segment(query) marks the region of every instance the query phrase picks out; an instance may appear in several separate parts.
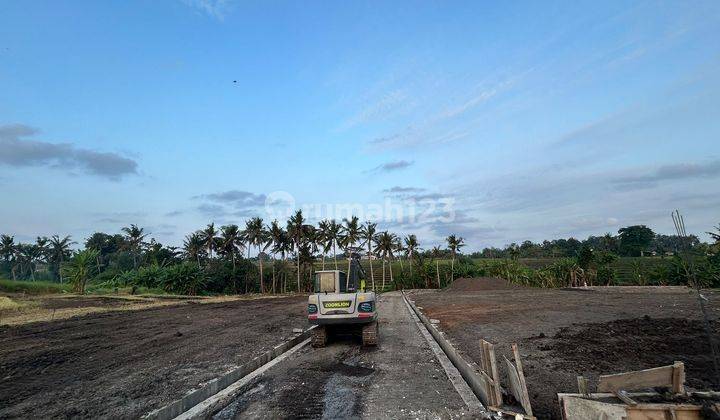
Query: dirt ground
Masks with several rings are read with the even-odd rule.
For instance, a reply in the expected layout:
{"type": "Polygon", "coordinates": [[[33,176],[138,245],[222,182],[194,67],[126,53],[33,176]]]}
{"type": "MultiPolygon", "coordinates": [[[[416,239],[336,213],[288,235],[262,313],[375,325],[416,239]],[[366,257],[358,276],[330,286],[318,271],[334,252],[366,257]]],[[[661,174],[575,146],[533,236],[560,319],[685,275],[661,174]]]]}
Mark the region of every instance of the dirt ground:
{"type": "MultiPolygon", "coordinates": [[[[146,309],[98,312],[65,319],[0,326],[0,418],[22,417],[27,418],[72,417],[136,418],[183,395],[194,387],[215,377],[232,367],[239,365],[291,337],[293,328],[307,327],[305,312],[306,297],[288,297],[206,303],[188,301],[146,309]]],[[[47,304],[56,307],[106,304],[117,305],[115,301],[92,298],[81,298],[72,303],[59,300],[47,304]]]]}
{"type": "Polygon", "coordinates": [[[324,348],[315,349],[308,346],[281,363],[273,367],[246,387],[238,398],[213,418],[220,419],[258,418],[349,419],[419,419],[455,418],[469,416],[468,410],[419,330],[400,294],[395,292],[381,295],[378,306],[380,315],[379,344],[377,348],[361,348],[359,338],[345,335],[334,339],[324,348]]]}
{"type": "MultiPolygon", "coordinates": [[[[511,343],[519,344],[534,414],[541,418],[559,418],[556,394],[560,392],[577,392],[576,376],[581,374],[589,378],[593,385],[599,375],[654,367],[670,364],[675,360],[685,362],[688,387],[703,389],[719,389],[712,384],[713,374],[712,360],[700,316],[696,297],[690,289],[679,287],[627,287],[575,289],[506,288],[501,284],[494,291],[491,285],[494,281],[477,280],[477,285],[463,284],[455,290],[415,292],[412,297],[428,317],[440,320],[440,329],[447,333],[453,344],[463,352],[467,358],[480,363],[479,339],[483,338],[495,344],[499,359],[504,355],[512,360],[511,343]]],[[[720,306],[720,292],[704,291],[713,319],[717,319],[720,306]]],[[[716,332],[720,329],[717,322],[713,324],[716,332]]]]}
{"type": "Polygon", "coordinates": [[[6,305],[0,307],[0,325],[19,325],[34,322],[51,321],[70,318],[76,316],[101,312],[114,311],[137,310],[160,306],[167,306],[176,305],[184,301],[209,302],[218,302],[228,300],[235,300],[239,297],[199,297],[151,296],[125,295],[101,295],[97,296],[65,295],[60,294],[52,295],[29,295],[18,293],[0,293],[0,298],[5,299],[6,305]],[[6,303],[12,301],[12,306],[6,303]]]}

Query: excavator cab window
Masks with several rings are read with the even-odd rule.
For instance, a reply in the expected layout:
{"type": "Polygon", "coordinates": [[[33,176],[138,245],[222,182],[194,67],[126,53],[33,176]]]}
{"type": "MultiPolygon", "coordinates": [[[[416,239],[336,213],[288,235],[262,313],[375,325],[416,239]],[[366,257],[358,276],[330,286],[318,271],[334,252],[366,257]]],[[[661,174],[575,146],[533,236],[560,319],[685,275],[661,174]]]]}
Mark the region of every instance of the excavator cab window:
{"type": "Polygon", "coordinates": [[[317,273],[315,281],[315,293],[335,293],[335,272],[324,272],[322,273],[317,273]]]}
{"type": "Polygon", "coordinates": [[[340,272],[340,277],[339,281],[340,289],[340,293],[352,293],[356,292],[357,286],[352,276],[348,279],[344,272],[340,272]]]}

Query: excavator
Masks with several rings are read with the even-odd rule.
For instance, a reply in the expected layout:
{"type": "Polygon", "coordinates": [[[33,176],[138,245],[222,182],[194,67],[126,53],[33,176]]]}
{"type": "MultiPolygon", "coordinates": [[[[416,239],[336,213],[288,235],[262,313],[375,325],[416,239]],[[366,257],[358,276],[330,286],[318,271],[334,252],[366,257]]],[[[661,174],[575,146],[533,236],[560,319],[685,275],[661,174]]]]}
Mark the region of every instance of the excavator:
{"type": "Polygon", "coordinates": [[[308,320],[310,324],[317,325],[313,330],[312,341],[312,347],[324,347],[328,342],[329,337],[336,333],[359,333],[362,338],[362,346],[376,346],[378,342],[378,313],[376,293],[366,290],[364,271],[359,263],[359,253],[350,253],[349,275],[342,270],[322,270],[315,273],[313,292],[308,299],[308,320]]]}

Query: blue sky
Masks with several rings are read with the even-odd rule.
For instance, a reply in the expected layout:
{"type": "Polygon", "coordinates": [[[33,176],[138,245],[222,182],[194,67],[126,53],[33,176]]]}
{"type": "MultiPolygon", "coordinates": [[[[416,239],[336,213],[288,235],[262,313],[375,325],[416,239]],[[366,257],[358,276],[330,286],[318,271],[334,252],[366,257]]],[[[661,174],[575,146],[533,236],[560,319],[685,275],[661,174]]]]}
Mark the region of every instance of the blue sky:
{"type": "Polygon", "coordinates": [[[643,223],[662,233],[671,233],[670,211],[679,208],[691,233],[701,234],[720,222],[720,2],[310,2],[169,0],[165,1],[0,1],[0,231],[28,241],[38,235],[70,234],[80,241],[96,230],[114,232],[131,223],[143,226],[162,242],[179,245],[184,235],[210,222],[243,224],[247,216],[275,217],[278,197],[292,197],[296,206],[315,209],[324,204],[330,216],[342,217],[348,208],[399,233],[417,233],[424,248],[439,243],[448,232],[465,236],[469,250],[519,241],[615,232],[624,225],[643,223]],[[372,210],[388,204],[402,208],[403,218],[372,210]]]}

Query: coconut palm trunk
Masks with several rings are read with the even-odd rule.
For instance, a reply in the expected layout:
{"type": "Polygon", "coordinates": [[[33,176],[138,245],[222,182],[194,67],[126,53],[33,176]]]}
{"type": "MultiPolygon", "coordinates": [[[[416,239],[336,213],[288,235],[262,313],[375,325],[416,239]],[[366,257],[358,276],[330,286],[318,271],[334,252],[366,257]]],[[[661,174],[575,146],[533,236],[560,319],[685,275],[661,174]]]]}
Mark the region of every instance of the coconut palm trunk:
{"type": "Polygon", "coordinates": [[[259,278],[260,288],[260,292],[261,294],[265,292],[264,286],[263,265],[262,254],[260,250],[260,246],[258,246],[258,250],[259,270],[259,274],[260,280],[259,278]]]}
{"type": "MultiPolygon", "coordinates": [[[[248,293],[249,275],[249,270],[246,271],[245,282],[245,292],[246,294],[248,293]]],[[[250,259],[250,249],[251,245],[249,241],[248,243],[247,250],[247,256],[248,262],[250,259]]]]}
{"type": "Polygon", "coordinates": [[[338,270],[337,258],[336,247],[336,243],[337,242],[333,241],[333,254],[335,270],[338,270]]]}
{"type": "Polygon", "coordinates": [[[453,252],[453,256],[451,260],[451,282],[454,281],[454,267],[455,255],[453,252]]]}
{"type": "Polygon", "coordinates": [[[273,252],[272,272],[272,293],[275,294],[276,292],[276,271],[277,253],[273,252]]]}
{"type": "Polygon", "coordinates": [[[439,268],[439,262],[440,261],[436,260],[436,273],[438,288],[439,290],[441,287],[440,281],[439,268]]]}
{"type": "Polygon", "coordinates": [[[300,292],[300,275],[301,277],[300,270],[301,270],[300,263],[300,251],[299,244],[296,245],[297,251],[297,292],[300,292]]]}
{"type": "Polygon", "coordinates": [[[272,269],[272,294],[276,294],[276,273],[275,260],[273,260],[272,269]]]}
{"type": "Polygon", "coordinates": [[[383,255],[382,266],[382,290],[386,289],[385,288],[385,269],[386,261],[384,256],[383,255]]]}
{"type": "Polygon", "coordinates": [[[397,285],[396,285],[394,280],[393,273],[392,260],[390,260],[389,264],[390,278],[391,282],[396,289],[397,289],[397,285]]]}
{"type": "Polygon", "coordinates": [[[372,290],[375,291],[374,275],[372,263],[373,258],[372,257],[370,249],[370,246],[368,246],[368,256],[370,268],[371,278],[372,290]]]}

